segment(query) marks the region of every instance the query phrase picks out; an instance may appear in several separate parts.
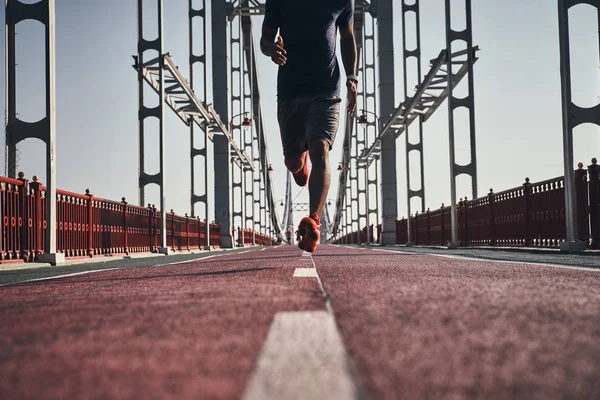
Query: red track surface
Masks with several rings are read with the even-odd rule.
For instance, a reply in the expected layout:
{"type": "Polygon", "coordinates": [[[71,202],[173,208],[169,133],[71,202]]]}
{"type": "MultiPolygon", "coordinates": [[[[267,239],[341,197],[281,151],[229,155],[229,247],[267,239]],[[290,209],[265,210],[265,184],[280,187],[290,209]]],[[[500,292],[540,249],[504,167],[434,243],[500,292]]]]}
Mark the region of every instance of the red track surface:
{"type": "Polygon", "coordinates": [[[467,398],[496,399],[600,399],[600,273],[560,268],[444,258],[425,255],[410,255],[368,250],[355,250],[328,247],[322,249],[314,258],[330,299],[347,348],[352,357],[367,399],[462,399],[467,398]]]}
{"type": "MultiPolygon", "coordinates": [[[[181,399],[238,399],[249,380],[275,314],[281,311],[325,309],[317,279],[292,277],[294,268],[311,266],[298,249],[292,246],[169,266],[123,269],[0,288],[0,399],[181,399]]],[[[600,272],[457,259],[321,246],[314,258],[366,399],[536,398],[543,399],[576,398],[600,398],[600,272]]]]}
{"type": "Polygon", "coordinates": [[[0,399],[123,399],[199,399],[203,398],[232,399],[240,396],[251,374],[275,313],[282,311],[325,309],[317,281],[292,278],[294,267],[306,266],[300,259],[300,250],[289,248],[220,257],[198,262],[170,266],[116,270],[17,286],[0,288],[0,399]]]}

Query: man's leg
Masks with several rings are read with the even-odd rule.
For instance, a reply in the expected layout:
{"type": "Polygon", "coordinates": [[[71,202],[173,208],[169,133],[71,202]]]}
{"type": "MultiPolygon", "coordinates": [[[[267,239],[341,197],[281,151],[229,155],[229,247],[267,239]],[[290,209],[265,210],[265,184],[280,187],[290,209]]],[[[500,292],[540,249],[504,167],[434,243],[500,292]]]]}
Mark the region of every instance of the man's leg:
{"type": "Polygon", "coordinates": [[[296,182],[299,186],[305,186],[308,180],[308,168],[307,164],[308,158],[308,154],[306,146],[305,120],[306,105],[299,99],[293,100],[285,100],[278,102],[278,119],[284,154],[286,168],[291,172],[296,182]]]}
{"type": "Polygon", "coordinates": [[[339,125],[339,107],[341,100],[337,98],[317,98],[310,104],[307,114],[306,122],[309,153],[312,164],[311,178],[309,183],[310,201],[310,215],[302,219],[298,228],[298,234],[302,237],[299,243],[299,247],[309,252],[315,252],[320,238],[320,220],[328,194],[330,183],[329,151],[335,138],[339,125]]]}
{"type": "Polygon", "coordinates": [[[300,186],[305,186],[308,180],[308,151],[304,151],[301,155],[293,157],[285,156],[285,164],[287,168],[292,174],[296,182],[300,186]]]}
{"type": "MultiPolygon", "coordinates": [[[[324,139],[316,137],[310,137],[308,141],[309,152],[312,165],[311,177],[309,182],[310,204],[310,213],[312,218],[315,214],[319,218],[321,217],[326,201],[330,185],[330,176],[329,151],[330,145],[328,141],[324,139]]],[[[318,218],[316,222],[320,222],[318,218]]]]}

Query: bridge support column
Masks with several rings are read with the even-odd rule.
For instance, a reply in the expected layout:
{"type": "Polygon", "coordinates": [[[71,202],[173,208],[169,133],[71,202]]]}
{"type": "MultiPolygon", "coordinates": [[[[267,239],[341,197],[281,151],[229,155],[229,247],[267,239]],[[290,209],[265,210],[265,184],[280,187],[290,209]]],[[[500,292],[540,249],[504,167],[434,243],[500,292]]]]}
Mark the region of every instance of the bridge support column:
{"type": "MultiPolygon", "coordinates": [[[[587,244],[578,238],[577,207],[575,188],[575,179],[573,149],[573,131],[576,126],[585,123],[600,125],[600,104],[590,108],[579,108],[572,102],[571,77],[570,52],[569,21],[568,16],[569,8],[581,4],[589,4],[589,1],[581,0],[559,0],[558,4],[559,22],[560,61],[562,92],[563,136],[564,166],[565,202],[566,239],[559,248],[563,251],[580,251],[586,249],[587,244]]],[[[600,16],[600,2],[596,2],[596,6],[600,16]]]]}
{"type": "MultiPolygon", "coordinates": [[[[425,212],[424,166],[423,135],[423,116],[418,116],[418,124],[416,128],[410,129],[407,125],[405,129],[406,157],[407,211],[408,216],[407,221],[408,245],[413,244],[411,225],[412,201],[415,197],[421,200],[420,204],[421,212],[425,212]],[[411,153],[416,153],[418,156],[419,185],[419,189],[414,189],[410,157],[411,153]],[[411,139],[410,132],[416,130],[417,136],[411,139]]],[[[408,60],[415,57],[417,68],[414,82],[417,86],[421,84],[421,51],[420,28],[420,13],[419,0],[416,0],[413,4],[409,5],[406,0],[402,1],[402,14],[403,22],[402,26],[403,42],[403,62],[404,70],[403,74],[404,82],[404,97],[409,99],[408,60]],[[414,28],[415,26],[416,47],[413,49],[407,49],[407,19],[408,13],[413,13],[415,20],[414,28]]]]}
{"type": "MultiPolygon", "coordinates": [[[[229,122],[231,118],[230,112],[229,57],[228,53],[229,43],[228,14],[229,4],[226,0],[215,0],[211,2],[212,28],[212,59],[214,108],[223,121],[229,122]]],[[[231,147],[226,137],[221,135],[214,135],[214,180],[215,186],[214,190],[215,218],[216,223],[220,224],[220,242],[221,248],[233,248],[233,243],[231,232],[232,225],[231,200],[231,147]]]]}
{"type": "MultiPolygon", "coordinates": [[[[378,25],[379,71],[380,113],[382,119],[387,119],[395,109],[395,84],[393,18],[393,0],[378,0],[377,5],[377,21],[378,25]]],[[[396,221],[398,212],[397,189],[396,144],[396,138],[392,135],[387,135],[382,138],[381,145],[381,182],[382,204],[382,232],[381,245],[394,245],[396,241],[396,221]]]]}
{"type": "MultiPolygon", "coordinates": [[[[203,136],[202,145],[200,146],[195,145],[196,127],[193,122],[190,123],[191,193],[191,216],[196,217],[196,203],[201,203],[204,205],[205,225],[205,242],[203,245],[205,250],[211,250],[212,248],[210,241],[210,204],[208,190],[208,144],[209,142],[208,125],[205,120],[202,125],[203,136]],[[200,195],[196,194],[196,169],[194,161],[199,155],[203,158],[203,175],[204,180],[202,186],[203,193],[200,195]]],[[[189,10],[189,65],[190,87],[194,90],[194,68],[196,63],[200,63],[202,67],[203,101],[206,102],[207,96],[207,38],[208,34],[207,17],[207,0],[203,0],[199,9],[193,9],[193,0],[189,0],[188,6],[189,10]],[[194,54],[194,39],[196,36],[194,30],[194,19],[199,17],[202,21],[202,46],[201,55],[194,54]]]]}
{"type": "Polygon", "coordinates": [[[157,0],[157,12],[158,38],[154,40],[146,40],[143,36],[143,0],[138,0],[137,4],[138,14],[138,51],[137,62],[139,66],[138,71],[138,95],[139,111],[138,115],[139,131],[139,181],[138,179],[140,205],[144,207],[145,199],[145,187],[150,184],[158,184],[160,191],[159,198],[160,210],[160,235],[159,252],[168,254],[166,228],[166,199],[164,191],[165,184],[164,141],[164,103],[165,99],[163,41],[163,0],[157,0]],[[144,53],[147,49],[157,51],[159,70],[158,106],[151,108],[144,105],[144,78],[141,66],[144,64],[144,53]],[[144,121],[148,118],[157,118],[159,125],[159,172],[151,176],[145,172],[145,130],[144,121]]]}
{"type": "Polygon", "coordinates": [[[457,197],[456,178],[462,174],[470,175],[472,184],[472,199],[477,198],[477,170],[476,147],[475,116],[474,88],[473,67],[475,60],[475,54],[473,50],[471,0],[465,0],[466,16],[466,28],[462,31],[452,30],[451,11],[452,0],[445,0],[446,26],[446,42],[447,58],[446,66],[448,73],[448,101],[449,123],[449,143],[451,180],[451,240],[448,247],[455,248],[459,246],[460,240],[458,233],[457,197]],[[455,151],[455,137],[454,110],[464,106],[469,111],[470,147],[471,158],[469,163],[465,165],[456,164],[455,151]],[[463,99],[458,99],[453,95],[454,83],[454,67],[452,54],[459,50],[452,47],[454,43],[460,41],[464,41],[467,49],[466,53],[468,70],[467,74],[468,84],[468,95],[463,99]]]}
{"type": "Polygon", "coordinates": [[[64,254],[57,252],[57,241],[56,232],[57,228],[56,187],[56,114],[55,99],[56,95],[55,74],[55,0],[42,0],[33,4],[28,4],[15,0],[7,0],[5,10],[6,38],[6,107],[8,112],[6,118],[6,172],[10,177],[15,178],[16,170],[16,147],[18,143],[28,138],[37,138],[46,143],[46,192],[45,197],[47,213],[46,221],[47,225],[44,240],[44,253],[37,256],[37,260],[55,265],[64,261],[64,254]],[[45,27],[45,55],[46,113],[45,117],[36,123],[30,124],[24,122],[18,118],[16,107],[16,23],[31,19],[40,21],[45,27]]]}

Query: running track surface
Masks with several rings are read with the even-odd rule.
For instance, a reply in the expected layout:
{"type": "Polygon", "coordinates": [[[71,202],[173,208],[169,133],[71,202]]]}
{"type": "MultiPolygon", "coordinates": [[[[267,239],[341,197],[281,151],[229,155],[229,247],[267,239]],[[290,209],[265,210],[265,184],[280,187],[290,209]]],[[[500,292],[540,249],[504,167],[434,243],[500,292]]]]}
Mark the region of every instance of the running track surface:
{"type": "Polygon", "coordinates": [[[328,297],[324,297],[318,279],[293,277],[295,268],[306,268],[310,259],[294,246],[241,253],[167,266],[131,268],[96,272],[85,275],[0,287],[0,399],[236,399],[241,397],[251,378],[275,315],[283,311],[326,311],[330,302],[356,383],[365,399],[461,399],[465,398],[532,399],[600,399],[600,270],[587,270],[374,250],[324,246],[312,257],[328,297]]]}

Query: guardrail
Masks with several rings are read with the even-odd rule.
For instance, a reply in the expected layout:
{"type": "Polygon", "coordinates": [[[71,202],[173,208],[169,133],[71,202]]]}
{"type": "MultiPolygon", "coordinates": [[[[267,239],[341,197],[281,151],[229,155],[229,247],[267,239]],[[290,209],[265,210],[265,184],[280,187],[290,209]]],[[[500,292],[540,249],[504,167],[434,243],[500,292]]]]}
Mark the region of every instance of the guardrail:
{"type": "MultiPolygon", "coordinates": [[[[490,190],[489,195],[472,200],[461,199],[457,207],[457,214],[459,241],[460,246],[558,247],[566,237],[564,177],[556,178],[531,184],[528,177],[521,186],[497,193],[490,190]]],[[[577,208],[578,239],[584,242],[589,249],[600,249],[600,167],[594,158],[586,171],[581,163],[575,173],[576,181],[575,185],[577,208]]],[[[451,239],[450,220],[450,208],[443,205],[439,209],[410,216],[411,236],[414,245],[447,245],[451,239]]],[[[408,219],[396,220],[396,244],[408,244],[408,219]]],[[[360,233],[354,232],[337,239],[334,243],[364,244],[364,228],[360,233]]]]}
{"type": "MultiPolygon", "coordinates": [[[[144,207],[128,204],[124,197],[121,202],[94,197],[88,190],[85,195],[61,190],[57,190],[57,251],[70,258],[150,252],[158,252],[160,236],[160,211],[151,205],[144,207]]],[[[46,216],[45,188],[35,176],[30,183],[21,172],[18,179],[0,177],[0,211],[2,226],[0,233],[0,262],[34,262],[38,255],[46,252],[45,244],[46,216]]],[[[193,217],[176,215],[172,210],[166,216],[167,246],[176,251],[187,251],[204,249],[206,245],[205,221],[193,217]]],[[[217,249],[220,245],[220,224],[210,223],[209,245],[217,249]]],[[[272,238],[254,232],[256,244],[265,245],[274,244],[272,238]]],[[[247,244],[252,244],[252,230],[245,235],[251,239],[247,244]]]]}

